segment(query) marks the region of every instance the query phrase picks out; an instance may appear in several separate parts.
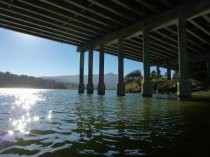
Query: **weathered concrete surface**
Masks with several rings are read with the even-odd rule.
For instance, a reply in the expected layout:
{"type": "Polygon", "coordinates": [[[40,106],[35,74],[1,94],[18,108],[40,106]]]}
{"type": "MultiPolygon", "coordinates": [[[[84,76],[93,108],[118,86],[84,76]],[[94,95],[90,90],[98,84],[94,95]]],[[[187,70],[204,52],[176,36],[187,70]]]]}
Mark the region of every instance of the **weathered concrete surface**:
{"type": "Polygon", "coordinates": [[[99,60],[99,78],[98,89],[98,93],[99,95],[103,95],[105,94],[105,90],[104,77],[104,47],[102,46],[100,47],[99,60]]]}
{"type": "Polygon", "coordinates": [[[149,60],[150,56],[150,39],[149,32],[148,30],[144,30],[143,33],[143,61],[144,77],[142,83],[142,96],[147,97],[151,97],[152,95],[152,85],[150,79],[150,58],[149,60]]]}
{"type": "Polygon", "coordinates": [[[79,76],[80,74],[79,78],[78,93],[84,93],[84,52],[81,52],[80,55],[80,73],[79,76]]]}
{"type": "Polygon", "coordinates": [[[188,79],[180,79],[177,83],[177,87],[178,91],[177,89],[177,95],[181,98],[190,98],[191,96],[191,88],[192,84],[190,80],[188,79]]]}
{"type": "Polygon", "coordinates": [[[87,90],[87,94],[93,94],[94,90],[93,79],[93,50],[91,49],[89,49],[89,53],[88,56],[89,54],[88,61],[88,79],[87,90]]]}
{"type": "Polygon", "coordinates": [[[117,92],[117,96],[125,96],[125,90],[124,75],[124,63],[123,48],[123,39],[119,39],[118,46],[118,77],[117,92]]]}
{"type": "Polygon", "coordinates": [[[186,21],[184,18],[180,18],[179,20],[178,18],[178,49],[179,67],[179,73],[180,79],[177,86],[178,87],[177,91],[177,95],[182,98],[186,98],[191,97],[191,81],[189,80],[188,71],[188,60],[187,43],[186,25],[186,21]]]}

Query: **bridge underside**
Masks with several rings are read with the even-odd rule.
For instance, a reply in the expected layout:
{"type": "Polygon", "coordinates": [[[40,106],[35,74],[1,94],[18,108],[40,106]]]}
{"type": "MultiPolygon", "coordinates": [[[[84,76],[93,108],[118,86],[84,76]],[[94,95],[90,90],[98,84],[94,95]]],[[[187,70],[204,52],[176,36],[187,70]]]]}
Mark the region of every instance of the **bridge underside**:
{"type": "MultiPolygon", "coordinates": [[[[208,70],[207,61],[210,57],[210,0],[155,0],[151,1],[145,0],[133,0],[129,1],[119,0],[109,0],[105,1],[101,0],[23,0],[5,0],[0,2],[0,27],[38,36],[53,40],[78,46],[78,51],[82,53],[91,49],[101,51],[103,46],[103,52],[109,54],[119,56],[119,49],[123,51],[122,58],[126,58],[137,61],[144,61],[145,50],[144,35],[145,30],[149,31],[149,48],[145,49],[150,52],[148,58],[150,66],[153,65],[164,67],[171,66],[169,68],[180,72],[180,63],[177,55],[182,52],[179,47],[183,32],[179,32],[180,27],[178,21],[180,19],[184,19],[184,32],[186,40],[187,61],[189,62],[189,66],[187,70],[192,77],[197,74],[193,73],[202,71],[206,74],[208,70]],[[119,46],[119,40],[123,40],[123,44],[119,46]]],[[[123,63],[119,57],[119,62],[123,67],[123,63]]],[[[121,71],[119,65],[119,72],[123,72],[123,68],[121,71]]],[[[103,84],[103,77],[100,82],[103,84]]],[[[80,67],[84,66],[81,62],[80,67]]],[[[103,75],[103,69],[100,74],[103,75]]],[[[122,81],[121,77],[118,81],[122,81]]],[[[90,82],[91,85],[91,77],[90,82]]]]}

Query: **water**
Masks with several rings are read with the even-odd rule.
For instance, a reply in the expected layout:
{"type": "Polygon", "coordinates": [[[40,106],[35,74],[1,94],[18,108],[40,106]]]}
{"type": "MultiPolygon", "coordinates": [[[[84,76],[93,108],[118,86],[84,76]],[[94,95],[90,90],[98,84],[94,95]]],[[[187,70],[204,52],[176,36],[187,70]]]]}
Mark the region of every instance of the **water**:
{"type": "Polygon", "coordinates": [[[186,101],[180,101],[173,97],[168,97],[164,95],[155,96],[151,99],[147,98],[143,98],[138,94],[127,94],[126,97],[116,97],[116,91],[107,91],[106,96],[90,95],[83,94],[78,95],[76,90],[48,90],[26,89],[0,89],[0,157],[33,156],[49,157],[56,156],[64,157],[91,156],[144,156],[149,157],[178,156],[205,157],[210,156],[210,102],[186,101]]]}

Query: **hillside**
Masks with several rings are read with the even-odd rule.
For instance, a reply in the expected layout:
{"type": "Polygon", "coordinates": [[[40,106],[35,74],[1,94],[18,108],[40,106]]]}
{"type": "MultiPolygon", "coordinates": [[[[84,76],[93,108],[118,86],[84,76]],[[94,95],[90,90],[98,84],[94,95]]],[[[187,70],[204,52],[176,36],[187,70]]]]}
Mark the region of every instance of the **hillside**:
{"type": "Polygon", "coordinates": [[[0,72],[0,88],[35,88],[52,89],[59,89],[74,88],[78,85],[74,84],[72,84],[63,82],[59,82],[54,80],[46,79],[35,77],[24,75],[17,75],[7,72],[6,73],[0,72]]]}
{"type": "MultiPolygon", "coordinates": [[[[41,77],[44,79],[49,79],[61,82],[68,82],[78,84],[79,82],[79,75],[68,75],[64,76],[51,76],[41,77]]],[[[116,89],[117,83],[117,74],[109,73],[108,73],[104,75],[104,80],[106,87],[106,89],[116,89]]],[[[98,74],[94,74],[93,77],[93,79],[94,87],[97,88],[98,80],[99,77],[98,74]]],[[[84,75],[84,84],[86,85],[88,81],[88,76],[86,75],[84,75]]]]}

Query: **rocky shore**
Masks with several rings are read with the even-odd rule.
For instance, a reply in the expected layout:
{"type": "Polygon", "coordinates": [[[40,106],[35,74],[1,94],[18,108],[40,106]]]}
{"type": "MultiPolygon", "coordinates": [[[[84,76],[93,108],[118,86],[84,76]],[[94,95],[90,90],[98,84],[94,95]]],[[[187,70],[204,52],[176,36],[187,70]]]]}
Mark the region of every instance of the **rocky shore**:
{"type": "MultiPolygon", "coordinates": [[[[177,90],[177,80],[152,80],[153,91],[154,93],[167,94],[176,94],[177,90]]],[[[198,95],[199,93],[204,94],[210,95],[210,87],[206,85],[202,82],[200,82],[195,80],[191,80],[192,82],[192,92],[197,94],[198,95]]],[[[141,91],[141,81],[135,82],[137,81],[133,81],[133,82],[126,83],[125,88],[127,93],[140,93],[141,91]]]]}

